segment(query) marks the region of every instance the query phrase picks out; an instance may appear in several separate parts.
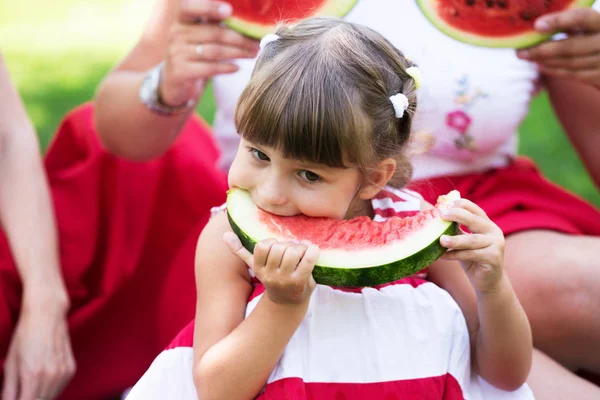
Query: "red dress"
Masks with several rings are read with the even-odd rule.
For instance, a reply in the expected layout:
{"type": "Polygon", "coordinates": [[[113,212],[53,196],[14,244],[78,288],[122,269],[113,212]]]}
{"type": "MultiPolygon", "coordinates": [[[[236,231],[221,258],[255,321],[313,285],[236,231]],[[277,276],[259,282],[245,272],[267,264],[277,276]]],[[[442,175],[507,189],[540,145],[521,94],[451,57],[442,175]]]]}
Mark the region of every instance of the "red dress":
{"type": "MultiPolygon", "coordinates": [[[[210,214],[210,208],[224,202],[227,178],[214,167],[218,154],[207,125],[196,118],[191,118],[173,147],[159,159],[143,163],[127,161],[111,155],[102,149],[93,127],[93,106],[85,105],[71,112],[61,125],[45,159],[58,225],[62,269],[71,301],[71,308],[68,319],[77,368],[76,376],[59,399],[90,400],[111,398],[136,382],[156,356],[194,315],[195,301],[193,262],[196,241],[210,214]]],[[[20,308],[21,283],[3,235],[0,239],[0,360],[3,364],[20,308]]]]}

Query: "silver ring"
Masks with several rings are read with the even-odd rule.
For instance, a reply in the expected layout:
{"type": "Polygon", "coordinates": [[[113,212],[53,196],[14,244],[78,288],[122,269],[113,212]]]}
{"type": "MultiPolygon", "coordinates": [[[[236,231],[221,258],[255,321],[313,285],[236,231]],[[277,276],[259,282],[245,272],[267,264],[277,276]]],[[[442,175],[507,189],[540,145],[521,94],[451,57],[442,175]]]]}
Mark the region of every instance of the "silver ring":
{"type": "Polygon", "coordinates": [[[194,49],[195,53],[199,56],[203,56],[202,55],[204,51],[204,46],[200,44],[197,44],[194,49]]]}

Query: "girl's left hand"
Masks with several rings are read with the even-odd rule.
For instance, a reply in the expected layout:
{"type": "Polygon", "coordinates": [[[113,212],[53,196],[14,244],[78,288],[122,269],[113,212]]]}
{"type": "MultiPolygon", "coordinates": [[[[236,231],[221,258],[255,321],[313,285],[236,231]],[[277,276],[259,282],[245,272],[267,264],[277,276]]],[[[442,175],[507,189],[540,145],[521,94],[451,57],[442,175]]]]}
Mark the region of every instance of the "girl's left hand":
{"type": "Polygon", "coordinates": [[[504,235],[499,227],[489,219],[485,212],[477,205],[466,199],[458,199],[448,209],[442,210],[442,217],[448,221],[453,221],[468,228],[471,234],[464,233],[460,235],[453,236],[443,235],[440,239],[440,244],[450,250],[441,257],[448,260],[459,260],[475,290],[481,293],[492,292],[498,288],[503,276],[504,235]]]}
{"type": "Polygon", "coordinates": [[[600,88],[600,13],[590,8],[575,8],[560,12],[552,13],[542,16],[535,21],[535,29],[541,33],[554,33],[563,32],[568,34],[567,39],[547,41],[532,48],[517,51],[518,57],[538,64],[542,73],[553,77],[571,79],[592,85],[600,88]]]}

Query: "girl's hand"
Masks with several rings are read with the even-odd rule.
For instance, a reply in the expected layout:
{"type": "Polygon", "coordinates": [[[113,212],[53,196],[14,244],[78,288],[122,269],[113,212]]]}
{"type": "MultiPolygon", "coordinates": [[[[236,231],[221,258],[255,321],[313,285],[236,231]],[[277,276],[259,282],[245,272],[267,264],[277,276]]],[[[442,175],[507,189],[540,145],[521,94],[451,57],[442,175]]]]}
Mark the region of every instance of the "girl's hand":
{"type": "Polygon", "coordinates": [[[252,254],[243,247],[238,237],[233,232],[226,232],[224,237],[229,249],[252,269],[257,279],[262,282],[269,297],[274,303],[283,304],[302,304],[308,300],[316,285],[312,276],[312,272],[319,255],[319,248],[315,245],[300,244],[289,242],[279,242],[274,239],[267,239],[257,243],[252,254]]]}
{"type": "Polygon", "coordinates": [[[2,393],[2,400],[18,400],[54,399],[59,395],[75,373],[76,367],[71,345],[66,317],[66,313],[61,306],[55,307],[55,303],[48,301],[40,301],[37,305],[33,306],[24,305],[10,343],[4,367],[4,383],[2,393]]]}
{"type": "Polygon", "coordinates": [[[221,25],[221,21],[231,15],[232,9],[228,3],[218,1],[200,0],[182,0],[177,20],[171,30],[163,73],[160,84],[161,101],[170,106],[179,106],[198,96],[206,79],[216,75],[236,72],[238,68],[232,60],[240,58],[252,58],[256,56],[259,46],[257,41],[247,38],[236,32],[221,25]]]}
{"type": "Polygon", "coordinates": [[[517,52],[518,57],[538,64],[542,73],[549,76],[572,79],[600,87],[600,13],[590,8],[578,8],[544,15],[535,21],[535,28],[542,33],[552,33],[563,32],[568,34],[566,39],[545,42],[529,49],[521,50],[517,52]]]}
{"type": "Polygon", "coordinates": [[[452,260],[459,260],[476,291],[482,293],[491,292],[497,289],[501,283],[503,275],[504,235],[498,226],[488,218],[485,212],[477,205],[466,199],[458,199],[447,209],[442,211],[442,217],[448,221],[453,221],[468,228],[473,233],[454,236],[443,235],[440,239],[441,245],[449,249],[441,258],[452,260]]]}

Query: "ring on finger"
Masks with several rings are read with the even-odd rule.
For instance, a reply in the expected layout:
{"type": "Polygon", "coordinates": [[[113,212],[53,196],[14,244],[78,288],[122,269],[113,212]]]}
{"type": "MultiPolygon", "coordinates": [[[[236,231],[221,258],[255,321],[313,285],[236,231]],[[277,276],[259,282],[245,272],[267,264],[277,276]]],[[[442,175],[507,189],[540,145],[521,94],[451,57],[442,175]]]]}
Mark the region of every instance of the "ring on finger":
{"type": "Polygon", "coordinates": [[[199,56],[202,56],[204,52],[204,46],[200,44],[197,44],[194,49],[195,53],[199,56]]]}

